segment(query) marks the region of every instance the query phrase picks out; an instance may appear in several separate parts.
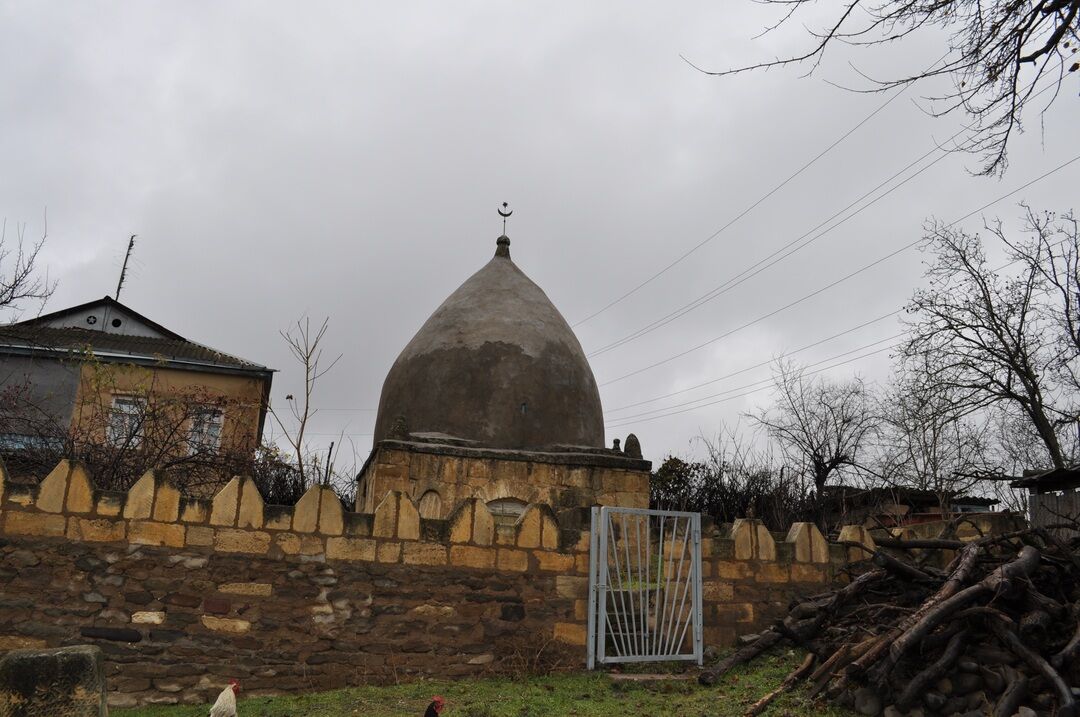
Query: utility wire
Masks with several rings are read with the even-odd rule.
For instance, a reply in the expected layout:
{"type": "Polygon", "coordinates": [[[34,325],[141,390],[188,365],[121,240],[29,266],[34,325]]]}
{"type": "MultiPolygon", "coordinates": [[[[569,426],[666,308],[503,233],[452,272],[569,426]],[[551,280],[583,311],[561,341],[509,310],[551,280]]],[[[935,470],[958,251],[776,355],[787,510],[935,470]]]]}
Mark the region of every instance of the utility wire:
{"type": "MultiPolygon", "coordinates": [[[[684,413],[751,395],[769,389],[771,385],[765,385],[736,395],[730,396],[697,406],[686,408],[639,420],[628,420],[624,423],[618,423],[606,424],[605,428],[619,428],[635,424],[644,423],[684,413]]],[[[868,353],[815,370],[807,372],[803,375],[813,375],[875,355],[894,348],[897,344],[892,346],[887,346],[868,353]]]]}
{"type": "MultiPolygon", "coordinates": [[[[765,384],[773,384],[774,379],[770,377],[688,401],[642,412],[642,413],[611,419],[616,421],[630,420],[668,411],[672,409],[684,407],[734,392],[765,384]]],[[[891,342],[904,336],[905,334],[899,333],[834,355],[806,365],[804,368],[811,368],[879,345],[886,342],[891,342]]],[[[884,348],[892,348],[899,345],[899,343],[894,343],[884,348]]]]}
{"type": "MultiPolygon", "coordinates": [[[[670,362],[708,346],[815,297],[885,262],[923,242],[924,238],[920,237],[837,279],[797,299],[711,339],[661,360],[600,384],[604,386],[619,382],[670,362]]],[[[978,208],[944,226],[951,227],[1054,174],[1079,160],[1080,154],[1056,167],[978,208]]]]}
{"type": "MultiPolygon", "coordinates": [[[[937,143],[928,151],[814,227],[699,297],[635,331],[588,354],[590,358],[598,356],[648,334],[708,303],[800,251],[844,224],[948,157],[955,150],[943,149],[946,145],[973,128],[974,124],[963,127],[943,143],[937,143]],[[769,261],[837,218],[939,150],[941,156],[852,213],[775,260],[769,261]]],[[[1049,84],[1032,97],[1036,97],[1053,88],[1049,84]]]]}
{"type": "Polygon", "coordinates": [[[685,252],[663,268],[601,308],[572,325],[575,328],[602,314],[651,283],[717,237],[731,226],[800,175],[873,118],[908,89],[903,87],[831,144],[789,176],[709,236],[685,252]]]}

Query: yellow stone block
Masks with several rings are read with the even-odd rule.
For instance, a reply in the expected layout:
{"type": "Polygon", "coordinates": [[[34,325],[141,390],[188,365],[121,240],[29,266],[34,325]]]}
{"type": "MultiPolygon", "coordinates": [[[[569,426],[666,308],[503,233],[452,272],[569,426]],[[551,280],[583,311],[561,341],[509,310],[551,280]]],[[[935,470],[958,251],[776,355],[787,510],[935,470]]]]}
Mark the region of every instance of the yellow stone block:
{"type": "Polygon", "coordinates": [[[575,600],[574,605],[574,616],[576,620],[586,621],[588,616],[588,600],[575,600]]]}
{"type": "Polygon", "coordinates": [[[268,583],[248,582],[240,582],[238,583],[226,583],[219,586],[218,591],[223,593],[249,596],[268,597],[272,595],[272,585],[268,583]]]}
{"type": "Polygon", "coordinates": [[[844,525],[841,529],[837,542],[850,542],[857,543],[865,547],[865,550],[857,547],[848,547],[847,554],[849,562],[855,562],[863,560],[869,560],[876,548],[876,544],[868,529],[860,525],[844,525]]]}
{"type": "Polygon", "coordinates": [[[315,533],[318,528],[318,517],[321,494],[318,486],[311,486],[300,499],[294,507],[293,520],[293,531],[305,533],[315,533]]]}
{"type": "Polygon", "coordinates": [[[264,526],[266,529],[281,530],[290,530],[292,526],[292,510],[273,513],[267,517],[264,526]]]}
{"type": "Polygon", "coordinates": [[[180,494],[178,490],[163,480],[156,487],[156,495],[153,510],[153,520],[161,522],[175,522],[178,518],[179,514],[180,494]]]}
{"type": "Polygon", "coordinates": [[[786,542],[794,544],[794,561],[808,563],[827,563],[829,559],[828,543],[815,524],[810,522],[799,522],[792,525],[787,535],[786,542]]]}
{"type": "Polygon", "coordinates": [[[758,582],[775,583],[786,583],[791,581],[791,569],[789,565],[774,563],[762,563],[754,573],[755,580],[758,582]]]}
{"type": "Polygon", "coordinates": [[[404,564],[429,565],[445,565],[447,561],[447,548],[441,544],[420,542],[404,543],[403,560],[404,564]]]}
{"type": "Polygon", "coordinates": [[[235,526],[239,501],[240,477],[233,477],[213,498],[211,502],[210,524],[217,526],[235,526]]]}
{"type": "Polygon", "coordinates": [[[188,526],[186,533],[186,543],[190,546],[212,546],[214,537],[214,528],[195,526],[188,526]]]}
{"type": "Polygon", "coordinates": [[[575,572],[582,574],[587,574],[589,569],[589,562],[590,562],[588,554],[576,554],[575,561],[575,572]]]}
{"type": "Polygon", "coordinates": [[[45,648],[47,643],[44,639],[17,635],[0,635],[0,651],[5,651],[19,649],[38,649],[45,648]]]}
{"type": "Polygon", "coordinates": [[[223,618],[210,615],[202,615],[201,620],[202,624],[209,629],[219,632],[234,634],[246,634],[250,629],[251,625],[249,621],[239,619],[227,618],[223,618]]]}
{"type": "Polygon", "coordinates": [[[81,462],[72,462],[68,482],[68,490],[66,502],[66,508],[69,513],[92,513],[94,508],[94,488],[86,467],[81,462]]]}
{"type": "Polygon", "coordinates": [[[702,582],[702,595],[704,600],[718,601],[729,601],[733,599],[734,595],[734,586],[728,582],[711,580],[702,582]]]}
{"type": "Polygon", "coordinates": [[[556,577],[556,592],[560,597],[571,598],[585,598],[588,594],[588,579],[584,577],[560,575],[556,577]]]}
{"type": "Polygon", "coordinates": [[[161,545],[171,547],[183,547],[185,543],[185,526],[178,524],[173,524],[144,521],[131,521],[129,525],[129,535],[128,539],[130,543],[153,545],[161,545]]]}
{"type": "Polygon", "coordinates": [[[244,478],[241,485],[237,521],[237,527],[261,529],[264,524],[264,502],[253,480],[249,478],[244,478]]]}
{"type": "Polygon", "coordinates": [[[180,520],[186,523],[203,523],[207,522],[209,514],[206,503],[194,500],[187,500],[182,506],[180,520]]]}
{"type": "Polygon", "coordinates": [[[2,514],[4,522],[4,531],[8,534],[39,536],[54,536],[59,537],[64,535],[66,526],[66,517],[60,514],[56,514],[4,511],[2,514]]]}
{"type": "Polygon", "coordinates": [[[478,500],[474,504],[472,541],[480,546],[489,546],[494,543],[495,529],[494,519],[486,504],[478,500]]]}
{"type": "Polygon", "coordinates": [[[396,563],[400,561],[401,555],[401,543],[395,542],[379,542],[376,553],[376,558],[378,562],[387,563],[396,563]]]}
{"type": "Polygon", "coordinates": [[[570,623],[556,623],[554,627],[554,638],[556,641],[572,645],[584,646],[587,642],[587,635],[586,626],[582,624],[570,623]]]}
{"type": "Polygon", "coordinates": [[[540,532],[541,522],[540,507],[534,504],[528,506],[516,522],[516,546],[522,548],[535,548],[540,546],[540,532]]]}
{"type": "Polygon", "coordinates": [[[90,542],[123,542],[126,535],[126,524],[122,521],[114,521],[106,519],[95,519],[73,516],[68,519],[67,537],[72,540],[78,540],[90,542]]]}
{"type": "Polygon", "coordinates": [[[71,463],[66,459],[60,461],[41,482],[38,487],[38,493],[34,505],[41,511],[51,513],[59,513],[63,511],[65,497],[68,485],[68,480],[71,470],[71,463]]]}
{"type": "Polygon", "coordinates": [[[411,500],[403,493],[399,493],[399,504],[397,520],[397,537],[404,540],[418,540],[420,536],[420,518],[418,510],[411,500]]]}
{"type": "Polygon", "coordinates": [[[791,579],[796,582],[803,582],[822,583],[826,582],[826,574],[823,568],[812,565],[793,563],[791,567],[791,579]]]}
{"type": "Polygon", "coordinates": [[[735,558],[739,560],[747,560],[754,559],[766,561],[772,561],[776,559],[776,553],[775,542],[771,534],[760,520],[742,519],[736,519],[732,528],[732,538],[735,542],[735,558]]]}
{"type": "Polygon", "coordinates": [[[268,551],[271,538],[267,532],[259,531],[225,528],[216,530],[214,541],[214,550],[221,552],[264,554],[268,551]]]}
{"type": "Polygon", "coordinates": [[[340,500],[334,491],[328,487],[321,487],[319,526],[319,532],[325,535],[336,536],[342,534],[344,522],[344,511],[340,500]]]}
{"type": "Polygon", "coordinates": [[[497,556],[497,565],[500,570],[508,570],[524,572],[528,570],[528,552],[521,550],[516,550],[504,548],[499,548],[497,556]]]}
{"type": "Polygon", "coordinates": [[[372,536],[391,538],[396,536],[396,530],[398,507],[398,492],[391,491],[386,494],[377,506],[373,515],[372,536]]]}
{"type": "Polygon", "coordinates": [[[466,543],[472,540],[473,508],[474,500],[468,500],[461,504],[453,513],[449,519],[449,528],[450,542],[457,543],[466,543]]]}
{"type": "Polygon", "coordinates": [[[450,547],[450,563],[455,566],[471,568],[486,569],[495,568],[496,552],[493,548],[461,545],[455,545],[450,547]]]}
{"type": "Polygon", "coordinates": [[[565,573],[573,572],[575,568],[575,555],[544,551],[538,551],[534,553],[536,555],[539,569],[543,571],[565,573]]]}
{"type": "Polygon", "coordinates": [[[373,539],[359,538],[329,537],[327,541],[326,550],[326,557],[330,559],[360,561],[375,561],[376,549],[376,543],[373,539]]]}
{"type": "Polygon", "coordinates": [[[553,517],[545,510],[541,517],[541,547],[550,550],[558,549],[559,545],[559,528],[553,517]]]}
{"type": "Polygon", "coordinates": [[[120,515],[123,502],[115,499],[113,495],[99,495],[97,499],[95,512],[98,516],[107,517],[114,517],[120,515]]]}
{"type": "Polygon", "coordinates": [[[749,578],[752,574],[752,568],[748,563],[742,562],[722,560],[715,561],[716,577],[727,580],[736,580],[749,578]]]}
{"type": "Polygon", "coordinates": [[[280,533],[274,536],[274,540],[278,547],[287,555],[316,555],[324,552],[324,546],[321,538],[313,535],[299,535],[295,533],[280,533]]]}
{"type": "Polygon", "coordinates": [[[128,491],[123,511],[123,517],[130,520],[144,520],[150,518],[155,493],[156,483],[155,475],[150,471],[146,471],[128,491]]]}
{"type": "Polygon", "coordinates": [[[721,604],[715,606],[715,614],[718,619],[726,622],[747,623],[752,623],[754,620],[754,606],[750,603],[735,603],[733,604],[721,604]]]}

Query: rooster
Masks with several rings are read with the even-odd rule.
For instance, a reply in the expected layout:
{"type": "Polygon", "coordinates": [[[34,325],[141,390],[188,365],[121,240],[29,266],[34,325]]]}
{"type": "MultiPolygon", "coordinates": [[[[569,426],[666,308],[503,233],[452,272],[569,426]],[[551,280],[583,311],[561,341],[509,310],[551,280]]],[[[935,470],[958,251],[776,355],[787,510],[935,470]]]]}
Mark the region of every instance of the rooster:
{"type": "Polygon", "coordinates": [[[445,702],[443,697],[437,695],[433,697],[432,701],[428,706],[424,714],[424,717],[438,717],[444,707],[445,702]]]}
{"type": "Polygon", "coordinates": [[[210,710],[209,717],[237,717],[236,696],[240,689],[239,681],[235,679],[229,679],[229,685],[219,695],[216,701],[210,710]]]}

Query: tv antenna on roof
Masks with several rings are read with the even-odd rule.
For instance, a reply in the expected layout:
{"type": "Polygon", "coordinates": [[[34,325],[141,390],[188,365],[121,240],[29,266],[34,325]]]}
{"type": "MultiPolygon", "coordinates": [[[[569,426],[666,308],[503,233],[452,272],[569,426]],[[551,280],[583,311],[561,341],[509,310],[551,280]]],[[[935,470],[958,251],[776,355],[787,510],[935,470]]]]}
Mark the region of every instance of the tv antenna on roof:
{"type": "Polygon", "coordinates": [[[133,250],[135,239],[137,235],[133,234],[129,240],[115,295],[115,300],[118,301],[126,276],[126,272],[129,260],[133,250]]]}

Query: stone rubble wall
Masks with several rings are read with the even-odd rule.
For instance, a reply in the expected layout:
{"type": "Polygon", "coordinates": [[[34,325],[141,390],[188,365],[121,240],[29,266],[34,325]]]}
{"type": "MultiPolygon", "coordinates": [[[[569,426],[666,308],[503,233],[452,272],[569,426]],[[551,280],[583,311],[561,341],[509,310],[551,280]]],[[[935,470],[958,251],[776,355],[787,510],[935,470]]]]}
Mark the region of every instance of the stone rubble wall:
{"type": "MultiPolygon", "coordinates": [[[[265,505],[250,478],[235,478],[211,499],[190,499],[149,472],[124,494],[97,490],[82,465],[64,460],[38,485],[11,484],[0,467],[0,651],[92,643],[104,650],[111,706],[211,701],[231,677],[240,678],[247,695],[315,690],[425,675],[449,677],[520,670],[544,643],[578,667],[585,662],[589,531],[561,526],[548,505],[531,504],[514,526],[496,526],[483,500],[463,500],[444,521],[421,519],[413,502],[399,491],[386,494],[372,514],[347,512],[331,489],[314,485],[294,507],[265,505]]],[[[707,532],[701,543],[706,644],[729,645],[740,635],[764,629],[798,595],[819,592],[835,579],[850,549],[827,543],[812,523],[795,524],[786,535],[771,534],[759,521],[743,520],[707,532]]],[[[873,545],[869,532],[841,536],[873,545]]]]}

